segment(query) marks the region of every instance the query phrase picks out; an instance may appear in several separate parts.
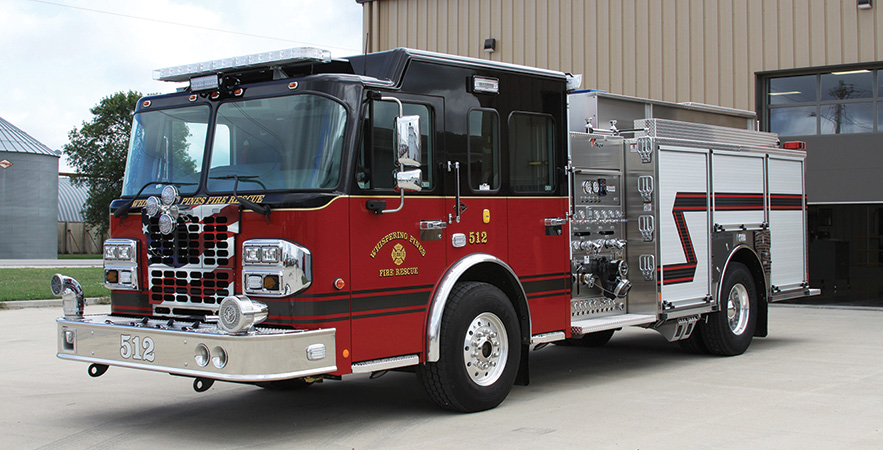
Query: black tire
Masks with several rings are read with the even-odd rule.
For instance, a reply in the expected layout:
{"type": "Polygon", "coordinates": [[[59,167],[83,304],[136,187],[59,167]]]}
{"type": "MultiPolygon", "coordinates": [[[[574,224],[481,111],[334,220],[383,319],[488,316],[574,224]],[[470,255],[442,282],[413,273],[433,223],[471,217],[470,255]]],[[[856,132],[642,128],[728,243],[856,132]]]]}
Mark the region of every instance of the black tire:
{"type": "Polygon", "coordinates": [[[586,334],[579,338],[569,338],[560,342],[566,345],[582,347],[599,347],[605,345],[612,337],[617,330],[608,330],[590,333],[586,334]]]}
{"type": "Polygon", "coordinates": [[[677,341],[682,350],[689,353],[696,354],[708,354],[709,351],[705,344],[702,334],[702,327],[704,326],[704,322],[701,318],[700,321],[695,324],[694,329],[689,338],[677,341]]]}
{"type": "Polygon", "coordinates": [[[738,263],[731,263],[724,277],[722,286],[719,311],[709,314],[707,321],[701,329],[703,341],[709,353],[724,356],[730,356],[742,354],[746,351],[752,340],[756,325],[758,311],[757,306],[758,296],[752,275],[745,265],[738,263]]]}
{"type": "Polygon", "coordinates": [[[417,366],[417,374],[425,391],[434,402],[442,408],[464,412],[476,412],[493,408],[500,404],[510,392],[518,371],[521,353],[519,322],[513,305],[501,290],[489,284],[477,282],[464,282],[455,285],[447,302],[442,320],[439,362],[417,366]]]}

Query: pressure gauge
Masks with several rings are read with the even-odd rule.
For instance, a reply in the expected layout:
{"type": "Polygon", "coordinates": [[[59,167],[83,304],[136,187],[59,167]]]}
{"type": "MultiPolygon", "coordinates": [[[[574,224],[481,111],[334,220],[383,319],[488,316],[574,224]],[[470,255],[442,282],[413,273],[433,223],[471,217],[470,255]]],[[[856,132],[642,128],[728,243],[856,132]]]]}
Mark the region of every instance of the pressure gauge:
{"type": "Polygon", "coordinates": [[[600,190],[600,184],[597,180],[593,180],[591,184],[591,193],[596,195],[599,194],[600,190]]]}
{"type": "Polygon", "coordinates": [[[591,181],[587,181],[589,180],[585,181],[582,184],[583,189],[586,194],[590,194],[591,192],[591,181]]]}

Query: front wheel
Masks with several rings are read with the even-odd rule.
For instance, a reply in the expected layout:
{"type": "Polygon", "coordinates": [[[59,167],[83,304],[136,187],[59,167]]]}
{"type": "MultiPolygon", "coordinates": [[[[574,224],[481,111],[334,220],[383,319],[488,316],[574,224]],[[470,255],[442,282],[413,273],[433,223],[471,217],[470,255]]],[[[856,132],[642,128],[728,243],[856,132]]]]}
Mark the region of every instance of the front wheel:
{"type": "Polygon", "coordinates": [[[465,412],[474,412],[490,409],[501,403],[510,391],[516,376],[520,360],[520,332],[516,313],[512,304],[501,290],[489,284],[477,282],[465,282],[456,284],[450,295],[442,319],[439,361],[418,366],[417,373],[425,390],[432,400],[443,408],[465,412]]]}
{"type": "Polygon", "coordinates": [[[712,354],[726,356],[731,356],[744,353],[750,344],[754,333],[757,319],[757,292],[752,275],[746,266],[740,263],[731,263],[723,280],[720,302],[720,310],[709,315],[707,321],[701,328],[701,335],[706,348],[712,354]]]}

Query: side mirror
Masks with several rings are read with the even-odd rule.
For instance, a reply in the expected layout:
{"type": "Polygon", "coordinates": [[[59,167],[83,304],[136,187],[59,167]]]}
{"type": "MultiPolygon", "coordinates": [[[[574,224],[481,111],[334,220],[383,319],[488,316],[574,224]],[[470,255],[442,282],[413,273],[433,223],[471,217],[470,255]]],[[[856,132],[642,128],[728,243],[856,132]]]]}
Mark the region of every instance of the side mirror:
{"type": "Polygon", "coordinates": [[[397,188],[402,191],[414,192],[418,192],[422,190],[422,171],[418,168],[410,170],[401,170],[396,175],[396,180],[397,188]]]}
{"type": "Polygon", "coordinates": [[[396,151],[397,163],[407,166],[419,167],[421,164],[421,152],[420,145],[421,137],[419,121],[419,116],[416,115],[402,116],[397,117],[395,121],[396,133],[396,151]]]}

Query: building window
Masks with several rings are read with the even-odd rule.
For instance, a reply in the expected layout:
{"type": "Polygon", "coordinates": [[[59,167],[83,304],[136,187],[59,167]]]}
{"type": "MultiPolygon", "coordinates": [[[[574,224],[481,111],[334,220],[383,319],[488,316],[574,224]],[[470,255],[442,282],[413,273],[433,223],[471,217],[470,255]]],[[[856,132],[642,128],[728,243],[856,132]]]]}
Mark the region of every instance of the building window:
{"type": "Polygon", "coordinates": [[[789,76],[768,75],[765,85],[764,107],[769,131],[785,136],[820,135],[883,132],[881,113],[883,109],[883,69],[874,70],[861,68],[852,70],[839,70],[789,76]]]}

